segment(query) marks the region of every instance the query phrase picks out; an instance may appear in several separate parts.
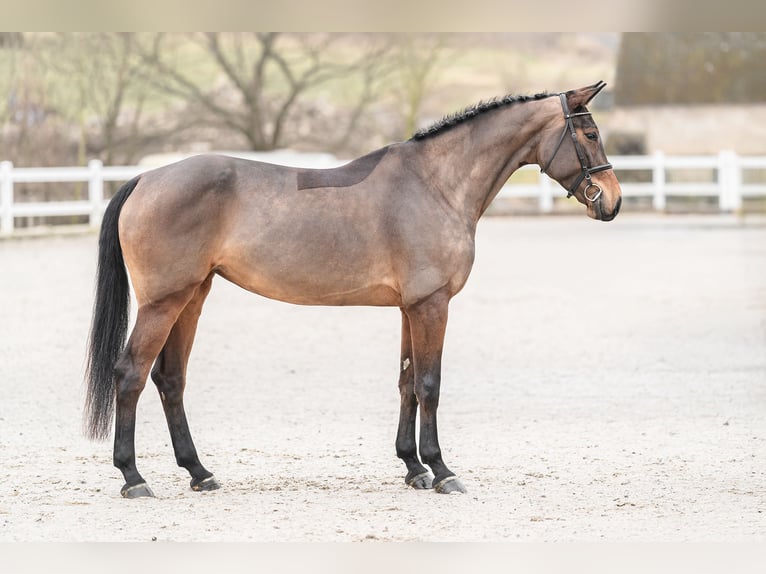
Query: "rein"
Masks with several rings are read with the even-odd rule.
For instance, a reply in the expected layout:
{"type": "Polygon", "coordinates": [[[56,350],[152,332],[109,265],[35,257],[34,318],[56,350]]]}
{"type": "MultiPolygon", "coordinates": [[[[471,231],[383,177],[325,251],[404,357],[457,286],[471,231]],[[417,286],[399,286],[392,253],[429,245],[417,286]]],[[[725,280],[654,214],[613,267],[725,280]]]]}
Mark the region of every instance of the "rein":
{"type": "Polygon", "coordinates": [[[541,173],[546,174],[557,153],[561,147],[567,133],[570,133],[581,167],[581,173],[572,186],[568,187],[568,192],[567,199],[572,196],[583,180],[588,182],[583,192],[586,199],[591,203],[596,201],[602,195],[602,190],[599,185],[592,182],[591,178],[591,174],[610,169],[612,169],[612,164],[608,163],[588,168],[584,150],[578,140],[573,121],[573,117],[592,115],[589,111],[571,114],[569,110],[565,94],[559,93],[562,108],[566,122],[560,138],[552,155],[546,164],[545,167],[541,168],[541,173]],[[595,188],[593,196],[589,197],[588,192],[591,188],[595,188]]]}

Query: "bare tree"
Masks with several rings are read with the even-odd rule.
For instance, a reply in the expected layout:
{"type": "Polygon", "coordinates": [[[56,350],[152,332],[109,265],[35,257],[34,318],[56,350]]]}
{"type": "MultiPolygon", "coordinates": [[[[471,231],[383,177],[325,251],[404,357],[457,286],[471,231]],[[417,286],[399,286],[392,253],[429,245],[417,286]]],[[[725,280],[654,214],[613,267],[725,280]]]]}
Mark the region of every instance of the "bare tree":
{"type": "Polygon", "coordinates": [[[428,93],[438,79],[440,68],[456,55],[456,51],[450,45],[450,36],[442,33],[432,34],[399,34],[396,39],[395,66],[393,93],[403,107],[403,137],[409,137],[417,130],[421,108],[428,93]]]}
{"type": "Polygon", "coordinates": [[[18,36],[13,35],[4,39],[0,48],[0,91],[4,96],[0,105],[0,119],[2,123],[2,138],[0,138],[0,155],[19,165],[24,165],[32,156],[36,165],[48,165],[56,162],[60,158],[65,147],[61,145],[61,126],[49,120],[54,113],[50,102],[48,86],[34,53],[33,47],[27,35],[18,36]]]}
{"type": "Polygon", "coordinates": [[[0,123],[5,124],[11,120],[14,113],[14,107],[18,106],[19,87],[21,83],[19,79],[19,69],[24,40],[23,34],[18,32],[0,32],[0,94],[5,95],[0,101],[0,123]]]}
{"type": "Polygon", "coordinates": [[[131,33],[90,33],[68,34],[41,37],[36,40],[35,57],[48,76],[49,102],[59,115],[78,127],[78,163],[84,163],[88,155],[96,155],[109,165],[118,159],[122,162],[133,162],[139,146],[137,141],[142,131],[142,111],[150,91],[145,82],[135,35],[131,33]]]}
{"type": "Polygon", "coordinates": [[[368,36],[345,44],[346,36],[334,34],[223,33],[192,34],[186,39],[197,47],[196,57],[206,60],[203,64],[197,60],[194,66],[184,66],[179,48],[188,47],[188,42],[179,43],[177,36],[158,34],[142,53],[143,63],[152,70],[151,82],[160,90],[187,102],[196,113],[194,120],[198,125],[216,125],[235,133],[253,150],[271,150],[289,144],[297,137],[297,130],[289,130],[303,113],[302,120],[310,120],[311,108],[307,103],[309,99],[323,101],[334,100],[346,105],[346,124],[329,136],[322,133],[324,144],[338,145],[346,139],[360,113],[374,98],[380,72],[384,69],[386,55],[391,47],[384,36],[368,36]],[[327,95],[334,85],[336,90],[331,99],[327,95]],[[198,73],[201,68],[210,70],[207,75],[198,73]]]}

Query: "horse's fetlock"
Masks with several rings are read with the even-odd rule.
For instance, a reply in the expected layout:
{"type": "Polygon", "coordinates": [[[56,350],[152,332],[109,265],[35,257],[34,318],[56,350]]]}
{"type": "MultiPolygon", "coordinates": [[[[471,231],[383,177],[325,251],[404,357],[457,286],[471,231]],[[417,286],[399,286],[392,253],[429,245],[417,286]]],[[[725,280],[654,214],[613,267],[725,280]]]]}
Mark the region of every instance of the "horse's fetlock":
{"type": "Polygon", "coordinates": [[[113,456],[113,465],[122,471],[124,469],[130,466],[134,461],[134,456],[129,452],[115,449],[113,456]]]}
{"type": "Polygon", "coordinates": [[[194,464],[196,457],[193,458],[186,455],[176,455],[176,462],[179,467],[186,468],[193,464],[194,464]]]}
{"type": "Polygon", "coordinates": [[[430,448],[421,448],[420,457],[423,463],[430,465],[434,463],[442,460],[441,452],[439,448],[434,449],[430,448]]]}
{"type": "Polygon", "coordinates": [[[405,444],[399,444],[397,441],[396,448],[396,453],[397,457],[403,460],[408,460],[417,458],[417,448],[414,442],[405,444]]]}

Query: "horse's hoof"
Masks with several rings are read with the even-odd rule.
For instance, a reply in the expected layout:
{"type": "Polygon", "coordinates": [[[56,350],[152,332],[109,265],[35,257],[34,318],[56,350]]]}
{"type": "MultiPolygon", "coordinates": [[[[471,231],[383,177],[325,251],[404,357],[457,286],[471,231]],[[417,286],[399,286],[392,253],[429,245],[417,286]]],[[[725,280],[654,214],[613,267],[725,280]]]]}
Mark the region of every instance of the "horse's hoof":
{"type": "Polygon", "coordinates": [[[131,499],[135,498],[148,497],[153,497],[155,496],[153,492],[146,483],[140,483],[135,485],[129,486],[127,484],[122,487],[121,491],[121,495],[125,498],[131,499]]]}
{"type": "Polygon", "coordinates": [[[438,482],[434,487],[435,492],[442,494],[465,494],[467,491],[459,479],[455,476],[450,476],[438,482]]]}
{"type": "Polygon", "coordinates": [[[432,478],[428,472],[424,472],[410,478],[405,478],[405,483],[415,489],[429,489],[433,488],[432,482],[432,478]]]}
{"type": "Polygon", "coordinates": [[[192,490],[197,491],[210,491],[215,490],[220,488],[220,484],[213,475],[208,477],[200,481],[192,480],[190,485],[192,490]]]}

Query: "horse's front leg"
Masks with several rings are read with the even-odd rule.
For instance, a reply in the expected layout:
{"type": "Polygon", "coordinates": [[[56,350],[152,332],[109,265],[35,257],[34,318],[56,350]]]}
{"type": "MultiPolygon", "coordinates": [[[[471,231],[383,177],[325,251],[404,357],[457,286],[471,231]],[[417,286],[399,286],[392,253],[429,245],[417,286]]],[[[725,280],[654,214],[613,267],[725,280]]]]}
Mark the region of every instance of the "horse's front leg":
{"type": "Polygon", "coordinates": [[[412,362],[412,342],[409,319],[402,309],[402,323],[399,386],[401,404],[400,405],[400,415],[396,443],[396,454],[405,464],[408,471],[404,482],[415,489],[432,489],[432,477],[428,471],[421,463],[418,457],[415,437],[416,421],[418,404],[414,388],[415,380],[412,362]]]}
{"type": "Polygon", "coordinates": [[[449,470],[443,461],[438,439],[436,415],[439,399],[441,372],[441,358],[447,321],[449,297],[446,293],[437,292],[421,302],[405,309],[409,322],[412,340],[412,355],[414,371],[414,391],[419,404],[420,422],[420,440],[419,448],[421,460],[430,467],[434,474],[433,487],[438,493],[463,493],[467,491],[453,472],[449,470]]]}

